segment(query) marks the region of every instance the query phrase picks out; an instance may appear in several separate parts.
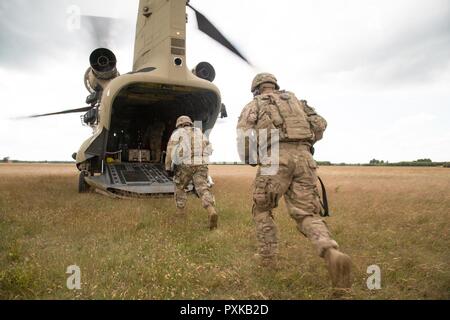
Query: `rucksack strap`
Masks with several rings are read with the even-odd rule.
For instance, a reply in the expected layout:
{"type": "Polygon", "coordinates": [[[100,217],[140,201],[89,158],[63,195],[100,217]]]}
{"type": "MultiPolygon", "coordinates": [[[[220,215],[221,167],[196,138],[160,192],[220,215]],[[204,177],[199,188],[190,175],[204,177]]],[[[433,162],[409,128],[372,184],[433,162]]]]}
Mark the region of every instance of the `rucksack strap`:
{"type": "Polygon", "coordinates": [[[320,215],[323,217],[329,217],[330,215],[328,203],[328,200],[325,186],[321,178],[319,176],[318,179],[321,185],[322,193],[322,201],[320,201],[321,203],[322,209],[320,215]]]}

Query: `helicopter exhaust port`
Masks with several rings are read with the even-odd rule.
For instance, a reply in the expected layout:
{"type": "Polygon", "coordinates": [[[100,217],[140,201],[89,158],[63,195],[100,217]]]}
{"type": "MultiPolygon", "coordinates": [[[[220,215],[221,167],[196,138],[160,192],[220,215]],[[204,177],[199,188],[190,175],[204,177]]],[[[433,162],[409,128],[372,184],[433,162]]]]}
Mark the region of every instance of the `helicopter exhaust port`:
{"type": "Polygon", "coordinates": [[[91,67],[95,75],[99,78],[105,80],[109,80],[117,75],[117,68],[116,70],[117,61],[116,57],[112,51],[108,49],[104,48],[98,48],[92,52],[89,59],[91,67]]]}
{"type": "Polygon", "coordinates": [[[215,80],[216,74],[214,67],[209,63],[207,62],[200,62],[192,71],[193,74],[202,79],[212,82],[215,80]]]}
{"type": "Polygon", "coordinates": [[[84,77],[84,82],[86,89],[92,94],[88,97],[89,103],[94,102],[99,100],[99,96],[101,92],[111,80],[119,76],[120,75],[116,67],[117,61],[115,54],[111,50],[104,48],[98,48],[92,52],[89,58],[90,66],[87,70],[84,77]]]}

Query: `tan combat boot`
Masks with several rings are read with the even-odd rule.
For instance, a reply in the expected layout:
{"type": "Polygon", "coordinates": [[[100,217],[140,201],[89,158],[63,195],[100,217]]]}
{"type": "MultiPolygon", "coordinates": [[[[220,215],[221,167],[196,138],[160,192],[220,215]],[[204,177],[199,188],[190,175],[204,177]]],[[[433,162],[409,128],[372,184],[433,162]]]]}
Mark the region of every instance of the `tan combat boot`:
{"type": "Polygon", "coordinates": [[[351,260],[349,256],[333,248],[329,248],[325,253],[324,258],[326,262],[332,282],[333,287],[336,289],[340,289],[349,290],[351,287],[351,260]]]}
{"type": "Polygon", "coordinates": [[[218,215],[214,207],[213,206],[209,206],[207,209],[209,217],[209,227],[211,231],[217,229],[218,225],[218,215]]]}

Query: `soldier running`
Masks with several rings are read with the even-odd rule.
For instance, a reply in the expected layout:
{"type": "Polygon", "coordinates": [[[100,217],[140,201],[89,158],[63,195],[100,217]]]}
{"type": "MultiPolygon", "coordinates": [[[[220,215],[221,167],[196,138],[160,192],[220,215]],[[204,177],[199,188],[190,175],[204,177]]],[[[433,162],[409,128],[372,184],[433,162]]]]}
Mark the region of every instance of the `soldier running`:
{"type": "Polygon", "coordinates": [[[186,208],[187,196],[186,189],[191,182],[193,182],[196,192],[201,199],[203,207],[208,211],[209,217],[209,227],[211,231],[217,228],[218,220],[218,215],[215,209],[215,200],[208,185],[208,169],[209,157],[212,153],[212,149],[211,145],[206,137],[199,128],[195,128],[191,119],[185,115],[177,119],[176,129],[173,133],[168,143],[165,166],[169,176],[174,176],[174,181],[176,185],[175,199],[178,215],[182,216],[186,216],[186,208]]]}
{"type": "MultiPolygon", "coordinates": [[[[333,240],[325,222],[320,216],[322,209],[317,185],[318,179],[316,171],[318,166],[312,156],[313,145],[322,138],[327,125],[325,119],[318,115],[314,109],[308,106],[306,101],[299,101],[293,93],[285,91],[281,91],[276,78],[271,74],[263,73],[257,75],[253,81],[251,90],[254,95],[254,100],[243,109],[237,126],[238,132],[238,143],[241,160],[249,164],[252,152],[249,143],[248,132],[255,132],[256,138],[262,140],[260,132],[269,131],[269,135],[263,137],[269,137],[271,132],[277,132],[279,158],[275,172],[268,175],[266,165],[257,160],[252,165],[258,165],[258,172],[254,183],[253,200],[253,215],[256,226],[256,231],[258,246],[258,257],[264,266],[273,265],[278,252],[278,245],[277,228],[274,222],[273,211],[278,205],[280,198],[284,196],[287,208],[292,219],[296,222],[298,230],[312,242],[320,257],[325,259],[334,287],[345,289],[351,287],[351,262],[350,257],[339,251],[338,243],[333,240]]],[[[274,147],[268,140],[266,144],[269,150],[274,147]]],[[[259,146],[265,142],[259,141],[259,146]]]]}

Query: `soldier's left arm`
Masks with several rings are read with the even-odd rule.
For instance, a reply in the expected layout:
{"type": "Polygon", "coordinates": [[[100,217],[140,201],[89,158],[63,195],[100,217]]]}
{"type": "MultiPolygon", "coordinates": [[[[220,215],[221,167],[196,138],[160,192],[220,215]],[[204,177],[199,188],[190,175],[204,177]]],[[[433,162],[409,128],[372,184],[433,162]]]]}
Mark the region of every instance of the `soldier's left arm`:
{"type": "Polygon", "coordinates": [[[303,106],[308,118],[308,120],[314,133],[315,137],[315,139],[314,143],[321,140],[325,131],[327,128],[327,122],[323,117],[318,114],[314,108],[308,105],[307,101],[303,100],[299,102],[303,106]]]}

